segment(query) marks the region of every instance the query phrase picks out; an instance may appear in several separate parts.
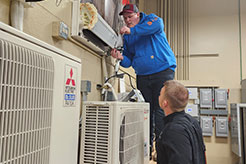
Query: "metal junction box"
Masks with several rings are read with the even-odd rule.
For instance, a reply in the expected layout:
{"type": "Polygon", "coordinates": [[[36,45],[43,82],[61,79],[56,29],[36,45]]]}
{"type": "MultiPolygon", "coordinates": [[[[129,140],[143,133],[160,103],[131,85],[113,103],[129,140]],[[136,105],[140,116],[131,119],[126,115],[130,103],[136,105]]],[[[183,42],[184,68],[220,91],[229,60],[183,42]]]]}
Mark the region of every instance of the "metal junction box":
{"type": "Polygon", "coordinates": [[[212,89],[200,89],[200,107],[203,108],[212,108],[212,89]]]}
{"type": "Polygon", "coordinates": [[[208,116],[210,117],[205,116],[201,116],[200,123],[201,129],[202,127],[202,132],[203,136],[212,136],[213,134],[213,128],[212,117],[208,116]]]}
{"type": "Polygon", "coordinates": [[[228,118],[226,117],[216,117],[216,136],[219,137],[228,137],[228,118]]]}
{"type": "Polygon", "coordinates": [[[241,90],[242,88],[241,93],[241,101],[242,103],[246,103],[246,79],[245,79],[241,81],[241,90]]]}
{"type": "Polygon", "coordinates": [[[185,109],[185,111],[188,115],[189,114],[193,117],[198,117],[199,114],[198,109],[198,105],[190,104],[189,103],[185,109]]]}
{"type": "Polygon", "coordinates": [[[215,89],[215,108],[227,108],[227,90],[225,89],[215,89]]]}
{"type": "Polygon", "coordinates": [[[187,88],[189,92],[189,99],[198,99],[198,89],[196,88],[187,88]]]}

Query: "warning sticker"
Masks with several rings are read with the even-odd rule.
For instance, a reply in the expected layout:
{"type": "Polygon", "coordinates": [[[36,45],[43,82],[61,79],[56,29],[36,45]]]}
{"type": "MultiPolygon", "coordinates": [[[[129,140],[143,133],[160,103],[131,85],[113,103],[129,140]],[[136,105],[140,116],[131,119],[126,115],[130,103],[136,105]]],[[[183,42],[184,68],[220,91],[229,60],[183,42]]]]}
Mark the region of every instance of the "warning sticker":
{"type": "Polygon", "coordinates": [[[77,72],[76,68],[72,67],[73,66],[66,65],[65,68],[65,83],[64,87],[65,85],[64,92],[64,106],[67,107],[75,107],[76,105],[75,101],[76,99],[76,89],[77,81],[76,83],[77,76],[77,72]]]}

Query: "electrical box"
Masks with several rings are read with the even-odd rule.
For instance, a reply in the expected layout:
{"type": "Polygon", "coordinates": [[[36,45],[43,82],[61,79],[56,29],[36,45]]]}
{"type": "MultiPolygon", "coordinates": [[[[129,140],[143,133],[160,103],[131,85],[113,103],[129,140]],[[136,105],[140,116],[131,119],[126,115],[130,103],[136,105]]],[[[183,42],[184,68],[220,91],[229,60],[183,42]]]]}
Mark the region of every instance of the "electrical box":
{"type": "Polygon", "coordinates": [[[193,117],[198,117],[199,114],[198,109],[198,105],[190,104],[188,104],[185,109],[185,111],[186,113],[191,115],[193,117]]]}
{"type": "Polygon", "coordinates": [[[200,89],[200,107],[203,108],[212,108],[212,89],[200,89]]]}
{"type": "Polygon", "coordinates": [[[204,136],[212,136],[213,134],[213,126],[212,117],[202,116],[200,119],[200,123],[202,130],[203,137],[204,136]]]}
{"type": "Polygon", "coordinates": [[[215,108],[227,108],[227,89],[215,89],[215,108]]]}
{"type": "Polygon", "coordinates": [[[189,99],[198,99],[198,89],[196,88],[187,88],[189,92],[189,99]]]}
{"type": "Polygon", "coordinates": [[[242,103],[246,103],[246,79],[245,79],[241,81],[241,101],[242,103]]]}
{"type": "Polygon", "coordinates": [[[85,80],[81,80],[81,92],[91,92],[91,81],[85,80]]]}
{"type": "Polygon", "coordinates": [[[59,22],[53,22],[52,25],[52,36],[56,38],[57,39],[61,39],[59,40],[63,39],[67,39],[68,38],[68,34],[69,30],[67,25],[63,22],[57,21],[59,22]]]}
{"type": "Polygon", "coordinates": [[[216,136],[219,137],[228,137],[228,118],[226,117],[216,117],[216,136]]]}

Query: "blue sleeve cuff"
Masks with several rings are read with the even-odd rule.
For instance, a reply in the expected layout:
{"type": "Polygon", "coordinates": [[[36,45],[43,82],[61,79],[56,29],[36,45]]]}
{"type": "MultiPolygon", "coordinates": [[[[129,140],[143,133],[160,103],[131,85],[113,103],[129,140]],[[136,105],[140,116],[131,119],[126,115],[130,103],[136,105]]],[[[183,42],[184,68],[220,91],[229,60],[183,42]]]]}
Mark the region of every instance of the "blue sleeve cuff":
{"type": "Polygon", "coordinates": [[[132,35],[136,34],[136,31],[134,27],[133,27],[131,28],[130,29],[130,34],[132,35]]]}

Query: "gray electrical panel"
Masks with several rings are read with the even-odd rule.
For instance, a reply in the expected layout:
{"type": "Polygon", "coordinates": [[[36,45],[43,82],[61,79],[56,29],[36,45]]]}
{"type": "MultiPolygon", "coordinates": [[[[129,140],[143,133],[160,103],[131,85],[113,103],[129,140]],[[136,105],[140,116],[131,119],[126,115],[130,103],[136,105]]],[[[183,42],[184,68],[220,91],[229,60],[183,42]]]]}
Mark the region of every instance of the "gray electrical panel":
{"type": "Polygon", "coordinates": [[[185,109],[185,111],[186,113],[191,115],[193,117],[198,117],[199,115],[198,109],[198,105],[192,104],[188,104],[185,109]]]}
{"type": "Polygon", "coordinates": [[[245,79],[241,81],[241,90],[242,88],[241,93],[241,101],[242,103],[246,103],[246,79],[245,79]]]}
{"type": "Polygon", "coordinates": [[[216,136],[219,137],[228,137],[228,118],[226,117],[216,117],[216,136]]]}
{"type": "Polygon", "coordinates": [[[200,89],[200,107],[203,108],[212,108],[212,89],[200,89]]]}
{"type": "Polygon", "coordinates": [[[198,99],[198,88],[187,88],[189,92],[189,99],[192,99],[190,100],[194,99],[198,99]]]}
{"type": "Polygon", "coordinates": [[[215,89],[215,108],[227,108],[227,90],[225,89],[215,89]]]}
{"type": "Polygon", "coordinates": [[[230,128],[231,134],[231,144],[232,152],[233,152],[240,157],[241,157],[242,153],[241,142],[242,138],[241,133],[241,127],[240,104],[230,104],[230,109],[231,113],[230,114],[231,120],[230,124],[231,130],[230,128]]]}
{"type": "Polygon", "coordinates": [[[213,134],[213,126],[212,117],[208,116],[201,116],[200,119],[200,125],[202,129],[202,132],[203,136],[212,136],[213,134]]]}

